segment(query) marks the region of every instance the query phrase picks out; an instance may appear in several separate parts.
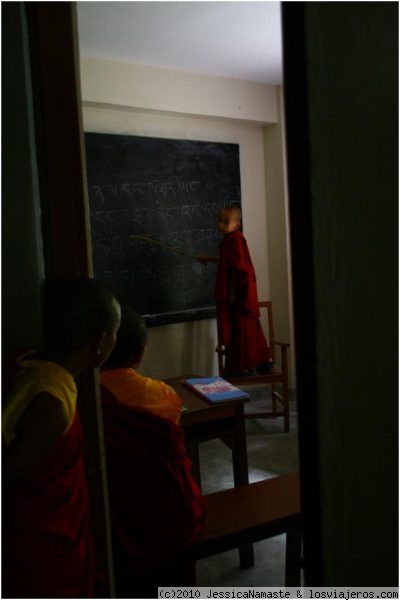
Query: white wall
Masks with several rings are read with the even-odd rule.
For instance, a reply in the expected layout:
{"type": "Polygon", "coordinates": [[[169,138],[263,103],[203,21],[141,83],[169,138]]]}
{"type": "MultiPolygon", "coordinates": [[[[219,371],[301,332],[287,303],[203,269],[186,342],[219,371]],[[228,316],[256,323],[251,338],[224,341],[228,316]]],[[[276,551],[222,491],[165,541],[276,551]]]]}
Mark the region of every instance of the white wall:
{"type": "Polygon", "coordinates": [[[273,309],[275,336],[277,340],[290,343],[289,358],[289,365],[291,386],[295,388],[295,365],[293,329],[291,267],[290,261],[289,217],[288,210],[286,177],[284,113],[283,108],[283,96],[282,89],[278,89],[278,96],[278,123],[264,127],[265,172],[267,207],[267,234],[269,261],[269,270],[271,291],[269,299],[273,302],[273,309]]]}
{"type": "MultiPolygon", "coordinates": [[[[157,69],[105,60],[82,58],[81,67],[84,131],[110,133],[234,143],[239,144],[244,232],[249,245],[257,275],[260,298],[270,298],[270,293],[267,234],[267,214],[263,138],[263,125],[275,122],[278,115],[276,89],[269,86],[221,78],[157,69]],[[236,118],[232,118],[234,103],[238,104],[237,94],[241,95],[242,112],[236,118]],[[180,92],[173,102],[171,87],[176,93],[178,82],[180,92]],[[193,100],[193,92],[197,97],[197,104],[193,100]],[[203,116],[192,116],[196,111],[203,116]],[[185,115],[176,115],[181,110],[185,115]]],[[[150,376],[162,378],[188,373],[211,375],[217,372],[216,356],[214,350],[216,342],[216,320],[201,321],[150,328],[148,349],[141,370],[150,376]]]]}
{"type": "Polygon", "coordinates": [[[115,106],[134,107],[140,110],[160,111],[174,114],[247,120],[254,123],[274,123],[277,119],[276,87],[222,77],[202,75],[187,72],[94,58],[81,57],[82,96],[85,101],[115,106]]]}

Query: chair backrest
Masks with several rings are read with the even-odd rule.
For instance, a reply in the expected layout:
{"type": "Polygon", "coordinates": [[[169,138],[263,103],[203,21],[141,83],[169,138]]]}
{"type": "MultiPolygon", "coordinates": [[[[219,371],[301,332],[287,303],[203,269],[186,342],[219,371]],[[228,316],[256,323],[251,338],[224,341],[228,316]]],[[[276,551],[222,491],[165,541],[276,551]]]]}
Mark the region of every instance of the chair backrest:
{"type": "Polygon", "coordinates": [[[261,324],[263,328],[264,334],[266,338],[268,346],[270,347],[270,354],[273,361],[275,361],[274,344],[271,345],[271,340],[274,340],[273,312],[272,307],[272,301],[260,301],[259,303],[261,324]]]}

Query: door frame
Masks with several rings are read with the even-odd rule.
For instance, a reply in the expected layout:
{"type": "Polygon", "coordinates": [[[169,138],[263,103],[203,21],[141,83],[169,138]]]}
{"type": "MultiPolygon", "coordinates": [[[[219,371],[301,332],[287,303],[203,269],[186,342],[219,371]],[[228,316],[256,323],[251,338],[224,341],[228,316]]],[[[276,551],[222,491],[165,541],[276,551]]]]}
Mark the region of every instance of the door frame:
{"type": "MultiPolygon", "coordinates": [[[[86,176],[86,169],[82,120],[76,4],[71,2],[30,2],[24,4],[27,18],[32,81],[36,140],[46,280],[57,280],[93,276],[86,176]]],[[[109,514],[103,431],[98,370],[93,369],[78,378],[78,403],[85,441],[85,464],[90,500],[92,529],[99,569],[108,574],[109,594],[114,595],[110,521],[109,514]]]]}

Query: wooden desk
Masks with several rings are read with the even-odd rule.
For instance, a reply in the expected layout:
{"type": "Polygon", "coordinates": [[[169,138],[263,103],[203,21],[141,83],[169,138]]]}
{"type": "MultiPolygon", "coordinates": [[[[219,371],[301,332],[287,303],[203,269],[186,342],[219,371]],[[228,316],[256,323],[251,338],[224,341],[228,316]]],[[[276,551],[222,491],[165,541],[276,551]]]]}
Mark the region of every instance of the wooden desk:
{"type": "MultiPolygon", "coordinates": [[[[209,403],[187,388],[181,383],[183,379],[193,378],[197,376],[189,374],[167,380],[167,383],[173,387],[181,398],[186,409],[183,413],[181,423],[185,433],[187,451],[192,463],[193,474],[201,486],[199,451],[199,443],[212,439],[219,438],[230,447],[232,454],[232,459],[234,482],[235,487],[247,485],[249,481],[248,474],[247,447],[244,414],[244,402],[248,399],[246,394],[241,398],[216,404],[209,403]]],[[[247,545],[239,548],[241,568],[247,568],[254,565],[254,554],[252,545],[247,545]]]]}

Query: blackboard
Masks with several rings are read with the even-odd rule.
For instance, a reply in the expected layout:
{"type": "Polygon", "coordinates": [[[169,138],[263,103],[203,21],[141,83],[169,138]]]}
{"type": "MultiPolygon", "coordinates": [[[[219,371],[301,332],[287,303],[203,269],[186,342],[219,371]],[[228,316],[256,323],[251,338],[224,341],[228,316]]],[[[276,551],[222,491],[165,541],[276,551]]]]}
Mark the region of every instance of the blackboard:
{"type": "Polygon", "coordinates": [[[239,145],[235,144],[93,133],[85,133],[92,247],[95,277],[110,284],[123,302],[132,305],[145,316],[149,325],[196,320],[215,316],[214,294],[215,264],[202,265],[195,260],[183,255],[217,254],[220,238],[217,228],[217,216],[221,207],[233,203],[240,204],[241,196],[240,186],[239,145]],[[133,235],[145,236],[158,244],[129,237],[133,235]],[[171,252],[165,245],[176,250],[171,252]]]}

